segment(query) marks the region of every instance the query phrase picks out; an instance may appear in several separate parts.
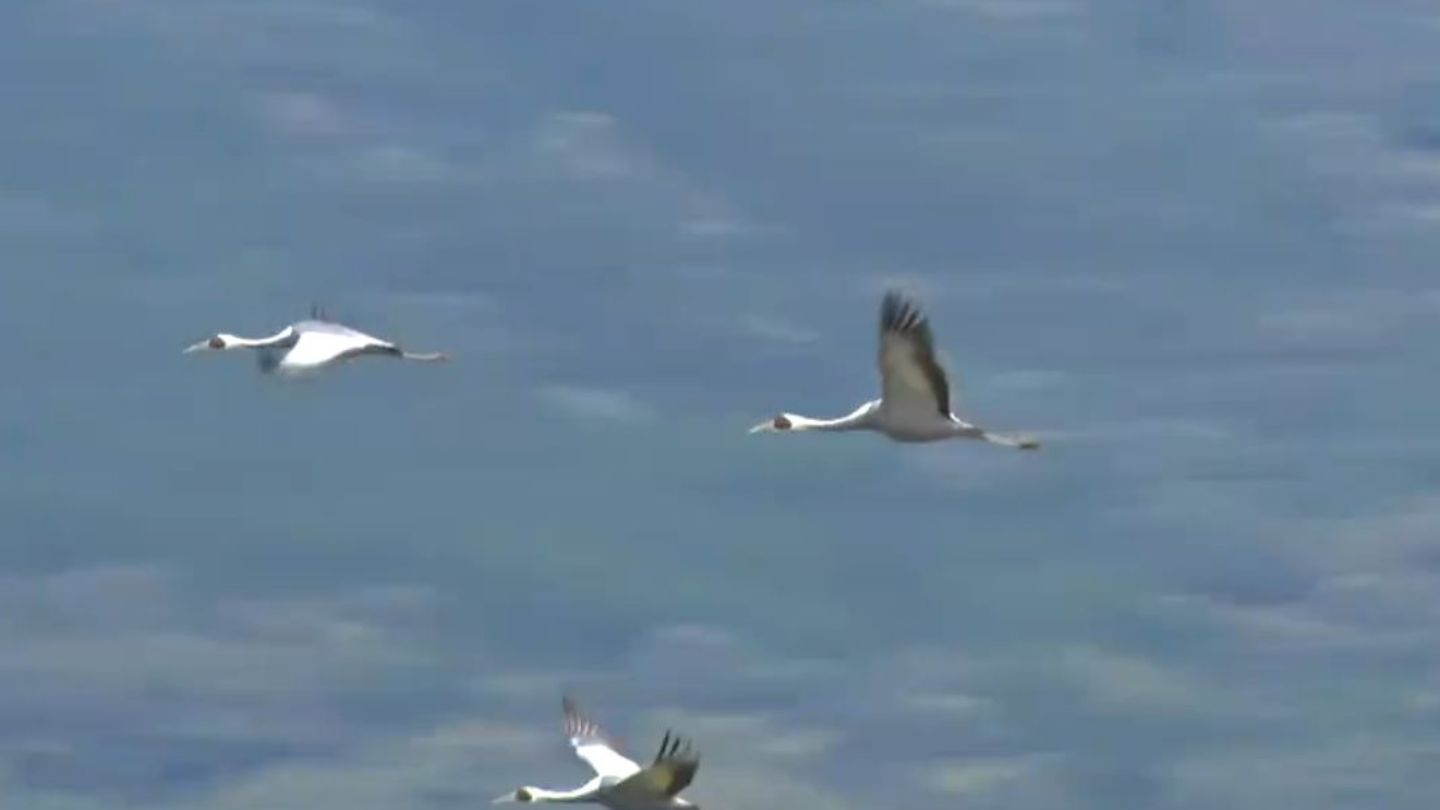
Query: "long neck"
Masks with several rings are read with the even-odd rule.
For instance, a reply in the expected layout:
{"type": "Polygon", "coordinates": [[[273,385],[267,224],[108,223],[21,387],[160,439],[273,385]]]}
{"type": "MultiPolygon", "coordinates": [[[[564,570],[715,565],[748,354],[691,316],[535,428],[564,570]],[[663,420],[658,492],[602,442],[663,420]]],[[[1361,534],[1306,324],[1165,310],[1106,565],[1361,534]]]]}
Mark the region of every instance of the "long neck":
{"type": "Polygon", "coordinates": [[[873,429],[873,403],[867,402],[848,415],[833,419],[820,419],[793,414],[784,414],[791,424],[790,429],[796,431],[843,431],[873,429]]]}

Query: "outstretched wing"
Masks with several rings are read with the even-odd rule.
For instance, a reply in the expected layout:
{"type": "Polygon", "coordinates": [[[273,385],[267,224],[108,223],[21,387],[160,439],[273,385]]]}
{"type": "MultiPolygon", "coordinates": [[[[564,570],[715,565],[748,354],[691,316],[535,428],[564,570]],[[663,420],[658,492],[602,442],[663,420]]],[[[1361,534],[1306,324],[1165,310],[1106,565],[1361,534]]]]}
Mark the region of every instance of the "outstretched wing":
{"type": "Polygon", "coordinates": [[[389,342],[348,327],[328,321],[306,320],[293,325],[299,337],[286,357],[289,364],[300,366],[320,366],[339,360],[364,354],[381,353],[398,353],[397,349],[389,342]]]}
{"type": "Polygon", "coordinates": [[[659,750],[652,764],[619,784],[613,789],[617,793],[634,796],[640,799],[657,799],[674,797],[691,784],[698,769],[699,757],[694,751],[690,741],[667,732],[662,740],[659,750]]]}
{"type": "Polygon", "coordinates": [[[298,366],[322,366],[364,350],[368,344],[359,342],[346,336],[314,331],[302,331],[294,346],[287,355],[287,363],[298,366]]]}
{"type": "Polygon", "coordinates": [[[584,761],[600,776],[621,780],[632,776],[641,770],[638,764],[619,753],[614,745],[595,722],[585,715],[574,700],[567,695],[562,698],[562,706],[564,717],[564,730],[577,756],[584,761]]]}
{"type": "Polygon", "coordinates": [[[928,417],[937,412],[947,418],[951,415],[950,391],[945,371],[935,357],[932,333],[926,317],[915,302],[894,291],[889,291],[884,297],[881,308],[878,364],[885,407],[894,411],[928,417]]]}

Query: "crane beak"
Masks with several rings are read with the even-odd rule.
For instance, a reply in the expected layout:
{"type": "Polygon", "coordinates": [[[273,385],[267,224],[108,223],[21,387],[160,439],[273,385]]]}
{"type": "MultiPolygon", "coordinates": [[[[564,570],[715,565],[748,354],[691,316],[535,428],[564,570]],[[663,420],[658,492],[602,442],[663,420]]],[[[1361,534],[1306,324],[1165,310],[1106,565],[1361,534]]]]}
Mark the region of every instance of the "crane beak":
{"type": "Polygon", "coordinates": [[[496,804],[517,803],[518,800],[514,792],[511,792],[495,798],[491,802],[491,804],[496,804]]]}
{"type": "Polygon", "coordinates": [[[186,354],[209,349],[208,340],[204,341],[200,341],[185,348],[182,353],[186,353],[186,354]]]}
{"type": "Polygon", "coordinates": [[[782,413],[770,419],[753,427],[748,432],[752,434],[764,432],[775,432],[791,430],[794,426],[794,421],[789,414],[782,413]]]}

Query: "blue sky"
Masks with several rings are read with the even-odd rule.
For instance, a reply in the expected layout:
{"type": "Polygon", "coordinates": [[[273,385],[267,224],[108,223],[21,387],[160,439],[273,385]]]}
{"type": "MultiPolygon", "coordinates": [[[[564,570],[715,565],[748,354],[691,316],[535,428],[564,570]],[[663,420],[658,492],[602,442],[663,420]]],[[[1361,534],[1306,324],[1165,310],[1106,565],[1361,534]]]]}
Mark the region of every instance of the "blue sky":
{"type": "Polygon", "coordinates": [[[559,737],[558,693],[571,689],[642,756],[668,725],[693,734],[706,756],[692,798],[711,808],[952,806],[977,810],[1427,808],[1440,799],[1440,564],[1434,323],[1440,316],[1440,14],[1421,0],[1013,0],[500,2],[350,0],[29,0],[0,7],[0,322],[12,383],[0,391],[0,790],[7,806],[47,809],[470,808],[521,783],[564,786],[584,778],[559,737]],[[874,308],[891,283],[923,295],[974,420],[1045,437],[1039,455],[964,444],[905,447],[862,436],[748,437],[746,427],[778,410],[841,414],[874,393],[874,308]],[[180,356],[184,345],[218,330],[264,335],[319,302],[348,323],[457,358],[447,367],[371,364],[303,385],[276,385],[242,358],[180,356]]]}

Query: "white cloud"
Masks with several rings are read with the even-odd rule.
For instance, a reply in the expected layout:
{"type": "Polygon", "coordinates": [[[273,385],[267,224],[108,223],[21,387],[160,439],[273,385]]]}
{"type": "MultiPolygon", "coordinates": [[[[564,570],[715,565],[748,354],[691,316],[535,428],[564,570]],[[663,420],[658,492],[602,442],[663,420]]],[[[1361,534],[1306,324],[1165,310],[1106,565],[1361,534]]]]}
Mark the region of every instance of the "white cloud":
{"type": "Polygon", "coordinates": [[[1065,384],[1069,378],[1068,374],[1058,371],[1030,369],[998,373],[988,378],[985,384],[986,389],[1010,393],[1027,393],[1051,391],[1065,384]]]}
{"type": "Polygon", "coordinates": [[[184,807],[200,810],[249,810],[260,807],[345,807],[360,810],[417,810],[433,806],[432,798],[442,797],[471,807],[531,779],[526,773],[545,774],[546,752],[560,748],[555,731],[513,726],[478,717],[467,717],[411,735],[394,735],[367,740],[335,758],[277,763],[187,802],[184,807]]]}
{"type": "Polygon", "coordinates": [[[671,710],[658,713],[655,719],[663,725],[686,729],[686,735],[705,740],[706,749],[723,759],[738,760],[748,759],[765,761],[812,760],[826,756],[845,736],[836,729],[795,728],[762,714],[723,714],[671,710]]]}
{"type": "Polygon", "coordinates": [[[56,21],[72,29],[112,28],[143,33],[191,57],[220,62],[236,60],[249,64],[288,61],[309,56],[311,61],[332,59],[337,64],[355,67],[392,56],[404,30],[401,20],[365,3],[345,3],[322,0],[67,0],[52,0],[48,9],[56,21]]]}
{"type": "Polygon", "coordinates": [[[542,119],[534,136],[534,146],[538,156],[566,176],[580,180],[610,180],[623,177],[648,168],[648,158],[641,152],[627,145],[614,118],[606,113],[589,111],[554,112],[542,119]]]}
{"type": "Polygon", "coordinates": [[[1117,442],[1152,444],[1158,440],[1211,443],[1232,440],[1237,437],[1236,430],[1223,423],[1213,419],[1178,418],[1140,418],[1132,421],[1101,423],[1057,433],[1057,437],[1069,442],[1087,442],[1113,444],[1117,442]]]}
{"type": "Polygon", "coordinates": [[[1305,586],[1285,600],[1260,604],[1241,604],[1210,596],[1171,597],[1168,602],[1180,610],[1191,611],[1224,628],[1231,643],[1252,653],[1302,658],[1320,655],[1352,656],[1354,664],[1379,654],[1405,654],[1440,667],[1440,575],[1433,570],[1433,561],[1440,558],[1440,547],[1433,530],[1440,507],[1438,499],[1424,495],[1385,513],[1342,520],[1296,521],[1277,525],[1269,541],[1271,549],[1282,554],[1305,586]]]}
{"type": "Polygon", "coordinates": [[[1332,575],[1404,570],[1412,564],[1440,556],[1440,538],[1433,529],[1440,518],[1440,496],[1426,494],[1402,501],[1386,511],[1316,524],[1305,538],[1294,538],[1285,543],[1285,547],[1299,560],[1318,573],[1332,575]]]}
{"type": "Polygon", "coordinates": [[[1377,348],[1409,332],[1422,330],[1440,314],[1440,291],[1393,290],[1361,288],[1335,291],[1301,305],[1264,313],[1260,319],[1260,327],[1266,335],[1292,344],[1330,346],[1340,348],[1377,348]]]}
{"type": "Polygon", "coordinates": [[[612,736],[632,740],[631,754],[643,758],[663,728],[675,728],[696,739],[705,758],[701,776],[686,794],[703,805],[753,810],[801,801],[843,809],[850,804],[808,775],[805,765],[828,757],[843,737],[836,729],[784,722],[767,713],[708,712],[659,707],[626,718],[619,711],[624,704],[655,704],[655,697],[645,695],[645,683],[655,681],[653,667],[692,661],[698,653],[710,668],[721,667],[719,683],[746,679],[746,672],[766,673],[762,660],[719,628],[703,625],[678,625],[659,628],[644,638],[637,650],[609,671],[486,674],[481,692],[506,698],[501,702],[535,706],[540,715],[522,724],[496,719],[484,710],[470,711],[424,730],[370,735],[328,757],[277,761],[219,784],[212,791],[186,799],[184,807],[195,810],[242,810],[263,806],[343,806],[368,810],[420,810],[436,803],[470,806],[522,784],[567,785],[585,779],[583,768],[565,751],[555,715],[562,684],[572,690],[578,682],[612,698],[591,700],[581,691],[582,700],[612,736]]]}
{"type": "Polygon", "coordinates": [[[461,179],[465,173],[440,157],[416,146],[392,144],[366,147],[351,154],[347,162],[357,177],[368,182],[401,184],[416,183],[422,184],[461,179]]]}
{"type": "Polygon", "coordinates": [[[1209,806],[1247,810],[1285,806],[1330,807],[1367,806],[1364,797],[1387,796],[1383,804],[1391,808],[1432,807],[1437,785],[1432,774],[1434,758],[1440,750],[1433,744],[1351,730],[1282,747],[1264,747],[1227,745],[1185,758],[1168,770],[1167,791],[1178,806],[1209,806]]]}
{"type": "Polygon", "coordinates": [[[0,235],[13,242],[40,237],[66,236],[72,237],[92,231],[95,225],[86,217],[75,212],[66,210],[52,201],[30,195],[6,192],[0,187],[0,235]]]}
{"type": "Polygon", "coordinates": [[[985,711],[993,709],[993,702],[970,694],[953,692],[937,692],[925,691],[904,694],[901,701],[904,708],[928,715],[941,715],[964,719],[971,718],[985,711]]]}
{"type": "Polygon", "coordinates": [[[718,215],[701,215],[683,221],[680,225],[680,232],[685,236],[700,239],[720,239],[741,236],[753,232],[754,228],[739,219],[718,215]]]}
{"type": "MultiPolygon", "coordinates": [[[[175,571],[157,566],[97,566],[36,578],[0,578],[0,607],[7,615],[0,637],[9,652],[0,662],[0,763],[45,747],[70,767],[84,769],[89,758],[104,755],[106,740],[147,739],[166,745],[244,743],[258,746],[344,748],[363,719],[336,707],[335,699],[383,693],[395,680],[434,665],[431,653],[418,644],[414,626],[427,620],[432,607],[428,590],[414,588],[360,588],[302,599],[201,598],[175,571]]],[[[217,760],[211,763],[218,774],[249,766],[217,760]]]]}
{"type": "MultiPolygon", "coordinates": [[[[906,449],[904,463],[944,486],[960,490],[977,491],[1008,488],[1031,476],[1042,474],[1043,470],[1034,464],[1035,453],[968,440],[955,440],[928,444],[906,449]]],[[[1034,437],[1044,442],[1049,438],[1046,433],[1032,430],[998,430],[995,432],[1009,435],[1034,437]]]]}
{"type": "Polygon", "coordinates": [[[317,93],[295,90],[278,90],[259,94],[256,100],[257,113],[266,129],[273,134],[286,137],[309,139],[320,139],[331,138],[345,133],[347,129],[346,117],[335,103],[317,93]]]}
{"type": "Polygon", "coordinates": [[[1188,676],[1141,657],[1117,653],[1086,645],[1076,645],[1065,649],[1060,658],[1060,666],[1084,691],[1088,699],[1099,708],[1131,711],[1160,712],[1184,711],[1194,707],[1200,695],[1188,676]]]}
{"type": "Polygon", "coordinates": [[[1041,772],[1053,758],[1045,755],[1027,755],[1014,757],[979,757],[935,764],[924,769],[922,781],[934,791],[948,796],[972,799],[988,794],[994,794],[1032,780],[1044,778],[1041,772]]]}
{"type": "Polygon", "coordinates": [[[647,421],[653,417],[653,410],[647,405],[626,392],[592,387],[556,384],[545,387],[540,393],[546,402],[578,417],[631,424],[647,421]]]}
{"type": "Polygon", "coordinates": [[[750,220],[729,201],[711,192],[693,193],[684,206],[686,217],[679,223],[679,231],[682,236],[695,240],[731,240],[763,234],[772,235],[778,233],[783,229],[771,226],[763,226],[750,220]]]}
{"type": "Polygon", "coordinates": [[[821,336],[817,331],[792,322],[783,318],[759,314],[750,314],[739,317],[738,325],[744,334],[774,342],[801,346],[813,344],[819,341],[821,336]]]}
{"type": "MultiPolygon", "coordinates": [[[[215,780],[176,799],[150,803],[161,810],[246,810],[262,806],[345,806],[365,810],[404,810],[480,802],[522,783],[566,785],[584,776],[564,750],[554,719],[558,694],[574,690],[611,733],[628,740],[640,757],[666,727],[680,730],[700,744],[706,765],[689,795],[703,805],[756,810],[792,801],[842,808],[929,792],[962,797],[977,807],[1082,807],[1072,775],[1086,768],[1089,734],[1034,738],[1029,711],[1037,693],[1080,697],[1087,711],[1182,723],[1188,717],[1238,723],[1266,717],[1253,693],[1212,686],[1209,679],[1142,656],[1082,643],[992,652],[984,657],[949,647],[910,648],[811,660],[759,649],[720,625],[695,623],[657,626],[604,665],[574,669],[526,669],[477,658],[475,691],[443,719],[366,725],[335,707],[335,698],[440,667],[438,640],[429,634],[436,602],[429,589],[399,586],[352,589],[320,597],[195,601],[183,578],[163,568],[137,566],[84,569],[37,579],[9,578],[0,583],[0,608],[24,621],[11,623],[0,683],[22,672],[32,685],[4,688],[47,714],[47,723],[0,732],[0,763],[19,763],[39,750],[74,758],[93,723],[176,746],[229,741],[309,746],[325,755],[276,757],[226,769],[215,780]],[[914,781],[868,783],[857,792],[828,777],[858,760],[878,774],[912,774],[914,781]],[[153,701],[157,688],[179,704],[153,701]],[[955,757],[956,745],[974,752],[955,757]]],[[[1221,795],[1215,768],[1202,754],[1160,747],[1152,754],[1178,796],[1221,795]]],[[[85,808],[91,796],[24,785],[18,796],[60,802],[55,806],[85,808]]],[[[1401,774],[1412,754],[1401,751],[1377,764],[1401,774]]],[[[1405,704],[1423,712],[1427,693],[1417,686],[1405,704]]],[[[1289,709],[1303,712],[1308,698],[1300,691],[1289,709]]],[[[1195,611],[1195,602],[1173,601],[1170,608],[1195,611]]],[[[1259,748],[1254,756],[1283,755],[1283,750],[1259,748]]]]}
{"type": "Polygon", "coordinates": [[[919,4],[964,12],[988,19],[1010,22],[1048,20],[1060,17],[1078,16],[1082,9],[1074,0],[916,0],[919,4]]]}

